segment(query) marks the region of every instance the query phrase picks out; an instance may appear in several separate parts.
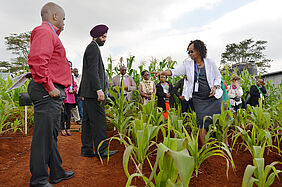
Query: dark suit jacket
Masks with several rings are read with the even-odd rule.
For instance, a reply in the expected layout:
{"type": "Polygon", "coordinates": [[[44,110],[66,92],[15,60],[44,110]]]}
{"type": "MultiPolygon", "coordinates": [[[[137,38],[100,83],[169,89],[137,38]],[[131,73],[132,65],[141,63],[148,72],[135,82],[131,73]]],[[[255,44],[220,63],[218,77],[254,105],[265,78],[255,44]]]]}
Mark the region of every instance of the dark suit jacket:
{"type": "Polygon", "coordinates": [[[184,79],[182,79],[178,81],[173,89],[174,89],[174,92],[177,97],[180,97],[182,95],[184,83],[184,79]],[[181,89],[180,90],[180,91],[177,90],[181,89]]]}
{"type": "MultiPolygon", "coordinates": [[[[259,104],[258,99],[259,101],[260,96],[259,91],[255,85],[252,85],[250,89],[250,95],[251,97],[248,103],[246,103],[252,105],[250,106],[255,106],[259,104]]],[[[261,86],[263,87],[259,89],[262,91],[262,92],[265,98],[266,94],[266,90],[264,86],[261,86]]]]}
{"type": "Polygon", "coordinates": [[[89,98],[97,98],[97,90],[103,90],[103,92],[105,92],[106,82],[104,65],[102,59],[98,45],[93,41],[87,46],[87,47],[84,54],[83,61],[82,78],[79,90],[79,96],[89,98]]]}
{"type": "MultiPolygon", "coordinates": [[[[157,105],[158,107],[162,107],[164,112],[166,111],[165,100],[166,93],[165,95],[162,85],[161,87],[161,83],[158,83],[156,86],[156,96],[158,97],[157,100],[157,105]]],[[[173,97],[174,93],[174,92],[172,83],[168,82],[167,82],[169,85],[169,91],[170,95],[171,95],[169,99],[170,107],[174,107],[175,106],[174,95],[173,97]]]]}

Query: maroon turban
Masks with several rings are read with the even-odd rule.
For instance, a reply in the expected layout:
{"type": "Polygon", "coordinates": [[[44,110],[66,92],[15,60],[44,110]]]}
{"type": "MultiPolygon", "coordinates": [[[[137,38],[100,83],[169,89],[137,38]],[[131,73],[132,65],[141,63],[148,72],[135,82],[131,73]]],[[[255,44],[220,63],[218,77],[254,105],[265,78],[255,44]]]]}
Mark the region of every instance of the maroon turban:
{"type": "Polygon", "coordinates": [[[97,38],[101,36],[106,33],[107,33],[107,32],[109,28],[105,25],[100,24],[102,25],[97,25],[91,29],[93,30],[90,31],[90,35],[94,38],[97,38]]]}

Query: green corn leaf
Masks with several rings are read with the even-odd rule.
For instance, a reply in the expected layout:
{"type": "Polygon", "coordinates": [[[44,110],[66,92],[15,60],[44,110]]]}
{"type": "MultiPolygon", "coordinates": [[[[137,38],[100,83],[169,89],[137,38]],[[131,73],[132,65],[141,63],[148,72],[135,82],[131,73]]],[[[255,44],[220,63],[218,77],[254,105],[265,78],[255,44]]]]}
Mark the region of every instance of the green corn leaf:
{"type": "Polygon", "coordinates": [[[163,144],[161,142],[158,146],[158,148],[156,160],[152,171],[148,181],[147,184],[148,186],[148,184],[153,178],[157,170],[159,163],[160,159],[165,152],[169,150],[170,149],[163,144]]]}
{"type": "Polygon", "coordinates": [[[123,168],[126,175],[128,178],[130,175],[128,169],[128,165],[130,156],[133,149],[134,148],[133,145],[131,145],[127,147],[126,148],[123,155],[123,168]]]}
{"type": "Polygon", "coordinates": [[[143,175],[142,175],[138,173],[135,173],[131,175],[130,176],[127,181],[126,186],[127,187],[133,187],[131,186],[130,185],[134,177],[143,177],[141,178],[145,181],[143,182],[148,183],[150,184],[147,184],[147,187],[149,185],[151,187],[155,187],[155,185],[151,182],[149,183],[148,179],[148,178],[143,175]]]}
{"type": "Polygon", "coordinates": [[[254,182],[258,182],[258,179],[256,179],[252,177],[251,177],[248,183],[247,187],[253,187],[254,182]]]}
{"type": "Polygon", "coordinates": [[[263,158],[264,150],[265,146],[261,147],[262,146],[253,146],[254,153],[253,157],[256,158],[263,158]]]}
{"type": "Polygon", "coordinates": [[[184,149],[184,150],[177,152],[171,150],[169,151],[174,160],[175,163],[179,173],[181,181],[182,181],[183,185],[188,187],[189,185],[190,180],[194,170],[194,161],[193,157],[189,156],[187,149],[184,149]]]}
{"type": "Polygon", "coordinates": [[[168,178],[166,186],[169,187],[182,187],[185,185],[180,181],[176,184],[174,183],[169,179],[168,178]]]}
{"type": "Polygon", "coordinates": [[[258,181],[259,185],[261,185],[265,182],[264,179],[264,158],[254,158],[254,164],[257,169],[255,173],[254,172],[255,177],[260,181],[258,181]]]}
{"type": "Polygon", "coordinates": [[[247,166],[245,170],[243,178],[242,187],[247,187],[250,182],[250,178],[251,179],[254,172],[256,168],[256,167],[251,165],[247,165],[247,166]]]}
{"type": "Polygon", "coordinates": [[[274,172],[269,175],[265,184],[265,187],[267,187],[271,186],[271,185],[274,181],[275,177],[275,173],[274,172]]]}

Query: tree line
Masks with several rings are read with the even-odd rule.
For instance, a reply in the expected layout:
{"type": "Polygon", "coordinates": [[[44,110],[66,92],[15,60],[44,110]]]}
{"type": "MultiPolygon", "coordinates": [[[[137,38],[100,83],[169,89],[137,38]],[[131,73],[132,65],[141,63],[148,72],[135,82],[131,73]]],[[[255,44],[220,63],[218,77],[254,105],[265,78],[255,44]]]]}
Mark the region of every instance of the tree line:
{"type": "MultiPolygon", "coordinates": [[[[251,37],[250,39],[246,39],[238,43],[227,44],[225,50],[221,55],[221,63],[222,69],[228,69],[232,68],[232,65],[245,63],[253,61],[257,65],[259,73],[265,73],[270,66],[269,62],[273,60],[266,58],[265,52],[267,45],[267,41],[260,40],[254,41],[251,37]]],[[[30,47],[30,38],[31,32],[26,32],[18,34],[10,34],[10,36],[4,37],[5,41],[6,49],[16,56],[15,58],[11,58],[10,61],[0,61],[0,71],[5,72],[9,72],[15,74],[23,72],[28,71],[28,63],[27,65],[28,58],[28,54],[30,47]]]]}

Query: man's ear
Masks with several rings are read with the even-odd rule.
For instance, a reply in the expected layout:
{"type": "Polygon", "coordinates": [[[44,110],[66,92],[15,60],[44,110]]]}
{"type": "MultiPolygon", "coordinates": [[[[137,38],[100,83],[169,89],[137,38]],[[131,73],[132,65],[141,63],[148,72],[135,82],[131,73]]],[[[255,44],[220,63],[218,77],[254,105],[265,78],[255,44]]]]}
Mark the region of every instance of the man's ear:
{"type": "Polygon", "coordinates": [[[57,14],[55,12],[52,17],[54,21],[57,21],[57,14]]]}

